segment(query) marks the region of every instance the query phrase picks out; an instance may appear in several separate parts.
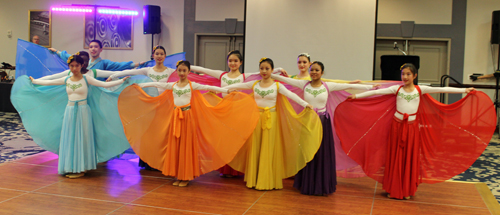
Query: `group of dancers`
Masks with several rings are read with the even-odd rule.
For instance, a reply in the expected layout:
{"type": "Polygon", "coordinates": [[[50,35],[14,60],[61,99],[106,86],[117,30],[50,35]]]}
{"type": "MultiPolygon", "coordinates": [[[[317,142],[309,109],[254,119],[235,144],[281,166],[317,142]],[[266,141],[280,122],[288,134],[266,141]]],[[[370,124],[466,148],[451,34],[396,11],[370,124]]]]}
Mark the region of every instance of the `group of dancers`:
{"type": "Polygon", "coordinates": [[[271,58],[262,58],[258,63],[259,73],[241,73],[239,69],[243,62],[243,55],[238,51],[229,52],[226,59],[230,71],[219,71],[191,65],[189,61],[179,61],[174,69],[164,66],[166,51],[162,46],[156,46],[153,51],[154,67],[132,68],[144,63],[123,62],[119,63],[101,59],[102,44],[96,39],[89,44],[90,56],[85,50],[73,55],[53,49],[51,51],[67,61],[70,70],[36,79],[22,75],[16,81],[12,91],[11,100],[21,117],[26,130],[41,147],[59,155],[58,173],[70,178],[83,177],[86,171],[96,169],[96,164],[118,156],[131,146],[142,162],[166,175],[175,177],[174,186],[187,186],[190,180],[217,169],[225,177],[244,175],[246,187],[261,190],[283,189],[283,179],[294,176],[294,187],[307,195],[328,195],[336,191],[337,176],[348,177],[368,176],[382,183],[390,198],[407,199],[414,195],[420,183],[434,183],[446,180],[464,171],[479,157],[490,141],[496,125],[496,113],[489,97],[473,88],[428,87],[415,85],[413,80],[419,75],[414,65],[406,64],[401,67],[402,82],[386,81],[360,83],[322,79],[326,66],[320,61],[311,62],[309,54],[300,54],[297,59],[299,74],[289,77],[287,71],[275,67],[271,58]],[[462,100],[447,106],[434,100],[427,93],[468,93],[462,100]]]}

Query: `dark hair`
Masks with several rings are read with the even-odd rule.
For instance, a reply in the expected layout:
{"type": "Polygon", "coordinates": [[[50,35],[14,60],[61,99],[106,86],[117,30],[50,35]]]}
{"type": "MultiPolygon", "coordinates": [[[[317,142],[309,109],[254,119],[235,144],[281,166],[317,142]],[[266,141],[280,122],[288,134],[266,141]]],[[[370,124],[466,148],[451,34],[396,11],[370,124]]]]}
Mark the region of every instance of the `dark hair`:
{"type": "Polygon", "coordinates": [[[266,57],[262,58],[261,59],[259,62],[259,66],[264,62],[266,62],[270,64],[272,69],[274,69],[274,64],[272,59],[268,58],[264,58],[266,57]]]}
{"type": "Polygon", "coordinates": [[[177,68],[181,65],[187,66],[190,71],[191,69],[190,70],[190,65],[191,65],[189,61],[185,60],[180,60],[182,61],[178,61],[176,67],[177,68]]]}
{"type": "Polygon", "coordinates": [[[309,69],[312,65],[317,64],[321,67],[321,71],[324,71],[324,64],[322,62],[318,61],[314,61],[313,64],[312,62],[310,66],[309,69]]]}
{"type": "Polygon", "coordinates": [[[87,57],[87,59],[90,59],[89,53],[85,51],[80,51],[79,50],[78,55],[82,57],[87,57]]]}
{"type": "Polygon", "coordinates": [[[236,55],[237,58],[241,61],[243,61],[243,58],[241,52],[238,50],[234,50],[230,52],[229,52],[226,59],[226,62],[231,55],[236,55]]]}
{"type": "Polygon", "coordinates": [[[413,75],[418,74],[418,69],[411,63],[407,63],[403,64],[400,68],[400,72],[401,71],[406,68],[408,68],[411,72],[413,75]]]}
{"type": "Polygon", "coordinates": [[[310,63],[310,55],[307,53],[302,53],[300,54],[299,54],[297,58],[301,57],[302,56],[306,57],[310,63]]]}
{"type": "Polygon", "coordinates": [[[97,40],[93,40],[89,42],[89,46],[90,48],[90,44],[93,42],[99,43],[98,44],[101,49],[102,47],[103,49],[103,46],[101,42],[102,41],[97,40]]]}
{"type": "Polygon", "coordinates": [[[84,63],[84,62],[83,58],[78,55],[73,55],[69,57],[67,62],[68,64],[68,66],[71,62],[75,61],[80,64],[83,65],[84,63]]]}
{"type": "Polygon", "coordinates": [[[164,47],[159,45],[158,45],[154,47],[153,50],[152,54],[153,56],[155,52],[158,48],[159,49],[163,50],[166,55],[166,51],[164,47]]]}

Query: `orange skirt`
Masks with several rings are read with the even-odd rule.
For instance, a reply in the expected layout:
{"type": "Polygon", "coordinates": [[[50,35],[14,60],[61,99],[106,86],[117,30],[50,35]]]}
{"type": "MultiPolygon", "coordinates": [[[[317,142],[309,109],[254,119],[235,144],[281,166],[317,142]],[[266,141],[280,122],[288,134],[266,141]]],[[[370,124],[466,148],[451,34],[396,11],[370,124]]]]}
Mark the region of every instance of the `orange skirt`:
{"type": "Polygon", "coordinates": [[[183,119],[173,119],[178,121],[171,124],[180,124],[176,129],[176,126],[171,126],[169,133],[174,134],[175,130],[180,128],[180,136],[170,135],[168,142],[169,143],[166,147],[164,167],[161,170],[163,174],[175,177],[180,180],[191,180],[205,173],[200,168],[199,152],[200,144],[194,137],[195,135],[196,125],[193,123],[191,110],[182,111],[183,119]]]}

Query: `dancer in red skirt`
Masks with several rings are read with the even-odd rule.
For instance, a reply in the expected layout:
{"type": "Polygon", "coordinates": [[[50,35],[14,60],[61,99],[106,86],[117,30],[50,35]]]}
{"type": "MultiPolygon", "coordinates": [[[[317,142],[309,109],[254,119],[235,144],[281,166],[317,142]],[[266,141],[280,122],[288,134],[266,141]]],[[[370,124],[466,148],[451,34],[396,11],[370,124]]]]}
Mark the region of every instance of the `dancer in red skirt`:
{"type": "Polygon", "coordinates": [[[350,157],[361,165],[367,175],[382,183],[390,198],[407,199],[415,195],[419,183],[437,183],[448,179],[466,170],[482,153],[488,144],[494,132],[496,123],[496,115],[492,101],[487,95],[472,88],[429,87],[414,85],[414,80],[417,76],[417,68],[411,64],[406,64],[401,67],[401,78],[405,85],[366,92],[350,96],[348,100],[337,107],[335,114],[335,126],[343,148],[350,157]],[[442,104],[433,99],[428,93],[469,93],[459,101],[449,105],[442,104]],[[362,99],[359,98],[380,95],[372,98],[362,99]]]}

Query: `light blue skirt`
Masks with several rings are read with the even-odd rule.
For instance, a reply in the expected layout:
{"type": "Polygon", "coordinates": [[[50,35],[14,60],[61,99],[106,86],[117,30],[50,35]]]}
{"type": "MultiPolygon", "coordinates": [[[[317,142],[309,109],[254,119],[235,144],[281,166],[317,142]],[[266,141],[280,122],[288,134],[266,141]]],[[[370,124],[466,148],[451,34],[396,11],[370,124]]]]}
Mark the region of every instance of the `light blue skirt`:
{"type": "Polygon", "coordinates": [[[89,170],[96,169],[97,162],[93,123],[92,118],[92,113],[90,108],[87,104],[86,100],[81,101],[69,101],[66,107],[64,115],[61,133],[59,149],[59,155],[58,172],[59,174],[78,173],[89,170]]]}

